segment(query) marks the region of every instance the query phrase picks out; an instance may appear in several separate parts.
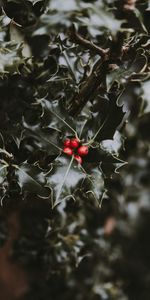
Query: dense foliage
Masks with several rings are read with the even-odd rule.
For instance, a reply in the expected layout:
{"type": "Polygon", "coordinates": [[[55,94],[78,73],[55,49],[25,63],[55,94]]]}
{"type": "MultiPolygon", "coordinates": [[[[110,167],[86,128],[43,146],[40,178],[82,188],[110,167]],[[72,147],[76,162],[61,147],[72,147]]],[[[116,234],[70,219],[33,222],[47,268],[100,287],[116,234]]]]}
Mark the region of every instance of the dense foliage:
{"type": "MultiPolygon", "coordinates": [[[[26,284],[22,291],[17,287],[13,295],[12,291],[6,295],[5,288],[0,287],[4,300],[23,299],[46,300],[50,299],[79,300],[112,300],[149,300],[150,290],[149,254],[150,250],[150,242],[146,231],[149,226],[150,209],[148,184],[149,162],[149,122],[150,106],[149,102],[150,80],[150,42],[149,38],[150,28],[150,1],[68,0],[28,0],[1,0],[0,29],[0,193],[1,205],[0,240],[2,253],[9,249],[8,259],[26,274],[24,280],[26,284]],[[75,138],[79,141],[79,146],[87,146],[88,150],[81,163],[76,160],[76,156],[64,153],[64,141],[75,138]]],[[[0,286],[5,286],[3,277],[0,271],[0,286]]],[[[73,149],[75,155],[80,154],[77,149],[73,149]]]]}

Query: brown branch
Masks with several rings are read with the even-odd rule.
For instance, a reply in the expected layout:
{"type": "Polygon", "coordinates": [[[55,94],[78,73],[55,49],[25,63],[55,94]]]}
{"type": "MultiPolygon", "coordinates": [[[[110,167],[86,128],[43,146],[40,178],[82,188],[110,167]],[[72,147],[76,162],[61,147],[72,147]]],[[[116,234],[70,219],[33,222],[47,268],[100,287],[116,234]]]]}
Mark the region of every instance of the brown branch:
{"type": "Polygon", "coordinates": [[[123,52],[124,33],[118,33],[116,37],[117,38],[112,41],[110,48],[104,49],[101,48],[89,41],[84,38],[77,33],[74,26],[72,26],[70,30],[70,40],[80,45],[86,47],[84,48],[89,49],[100,55],[101,57],[95,64],[91,73],[84,83],[83,82],[78,93],[77,92],[71,100],[68,106],[68,112],[73,116],[77,115],[83,108],[88,101],[92,101],[99,93],[100,89],[105,82],[106,82],[106,78],[107,72],[113,70],[118,67],[117,62],[122,58],[123,52]]]}
{"type": "Polygon", "coordinates": [[[83,108],[88,101],[92,101],[98,93],[99,89],[106,79],[106,75],[108,68],[108,64],[110,53],[110,48],[104,49],[96,45],[82,37],[81,35],[77,33],[74,25],[72,25],[69,32],[70,40],[75,43],[87,49],[89,49],[95,53],[101,56],[101,57],[95,64],[91,73],[84,83],[82,83],[79,93],[76,93],[72,99],[71,100],[68,106],[68,112],[73,116],[79,113],[83,108]]]}
{"type": "Polygon", "coordinates": [[[76,32],[75,26],[73,24],[69,31],[70,40],[75,43],[80,45],[87,49],[89,49],[93,51],[95,53],[99,55],[105,60],[108,58],[109,50],[110,50],[109,48],[105,49],[102,48],[96,45],[90,41],[84,38],[76,32]]]}
{"type": "Polygon", "coordinates": [[[98,91],[101,86],[103,82],[105,82],[107,70],[108,68],[108,61],[104,61],[101,59],[99,59],[94,66],[91,74],[87,79],[85,83],[82,85],[80,90],[78,94],[77,92],[71,101],[68,107],[68,111],[70,114],[70,115],[74,116],[80,112],[88,101],[92,101],[95,97],[97,95],[98,91]]]}

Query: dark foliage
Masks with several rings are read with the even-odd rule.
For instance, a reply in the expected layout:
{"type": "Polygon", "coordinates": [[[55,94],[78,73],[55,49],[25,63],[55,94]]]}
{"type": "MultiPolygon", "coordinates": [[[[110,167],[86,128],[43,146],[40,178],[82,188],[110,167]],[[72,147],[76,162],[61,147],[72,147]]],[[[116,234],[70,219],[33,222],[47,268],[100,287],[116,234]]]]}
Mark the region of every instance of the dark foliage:
{"type": "MultiPolygon", "coordinates": [[[[149,25],[150,5],[149,1],[127,0],[122,1],[52,0],[1,0],[0,31],[0,195],[1,202],[0,215],[0,290],[3,300],[15,300],[19,299],[38,300],[58,299],[67,300],[149,300],[150,292],[150,243],[148,234],[150,209],[149,196],[149,122],[150,60],[149,25]],[[88,154],[83,157],[83,164],[78,163],[74,156],[68,156],[63,152],[64,140],[77,138],[80,145],[88,146],[88,154]]],[[[73,152],[78,155],[78,148],[73,152]]]]}

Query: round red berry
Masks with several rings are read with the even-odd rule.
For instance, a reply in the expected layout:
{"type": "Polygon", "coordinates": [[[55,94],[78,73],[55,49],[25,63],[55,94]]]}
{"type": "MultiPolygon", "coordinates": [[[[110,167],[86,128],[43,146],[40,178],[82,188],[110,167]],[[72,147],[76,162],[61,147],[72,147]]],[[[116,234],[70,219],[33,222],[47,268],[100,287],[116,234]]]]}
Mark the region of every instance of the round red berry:
{"type": "Polygon", "coordinates": [[[64,146],[66,147],[70,147],[71,140],[70,139],[66,139],[64,142],[64,146]]]}
{"type": "Polygon", "coordinates": [[[89,150],[88,151],[88,147],[83,145],[84,146],[80,146],[78,149],[78,154],[82,156],[83,156],[87,155],[89,150]]]}
{"type": "Polygon", "coordinates": [[[78,148],[79,144],[79,140],[76,138],[72,138],[70,142],[70,146],[73,148],[78,148]]]}
{"type": "Polygon", "coordinates": [[[71,148],[67,147],[66,146],[63,150],[64,153],[70,156],[74,155],[73,154],[73,152],[71,148]]]}
{"type": "Polygon", "coordinates": [[[79,155],[75,155],[74,157],[81,165],[82,163],[82,159],[79,155]]]}

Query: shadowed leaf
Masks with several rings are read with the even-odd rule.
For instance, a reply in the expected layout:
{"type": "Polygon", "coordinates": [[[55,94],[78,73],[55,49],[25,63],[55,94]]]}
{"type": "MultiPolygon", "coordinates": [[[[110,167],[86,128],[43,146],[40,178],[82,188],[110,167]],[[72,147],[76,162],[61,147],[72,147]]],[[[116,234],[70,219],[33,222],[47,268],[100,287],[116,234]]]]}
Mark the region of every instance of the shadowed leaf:
{"type": "Polygon", "coordinates": [[[82,171],[73,157],[69,159],[63,156],[59,156],[55,161],[50,172],[47,176],[47,185],[50,189],[51,187],[52,194],[51,192],[52,200],[52,205],[53,207],[66,198],[71,197],[73,197],[75,191],[80,185],[81,180],[85,177],[85,175],[82,171]]]}
{"type": "Polygon", "coordinates": [[[27,192],[29,193],[38,195],[42,197],[48,197],[48,192],[45,186],[46,181],[45,180],[45,176],[43,172],[36,166],[29,165],[28,163],[24,163],[18,166],[15,166],[16,170],[15,171],[15,175],[16,175],[18,179],[18,183],[20,187],[23,192],[27,192]]]}

